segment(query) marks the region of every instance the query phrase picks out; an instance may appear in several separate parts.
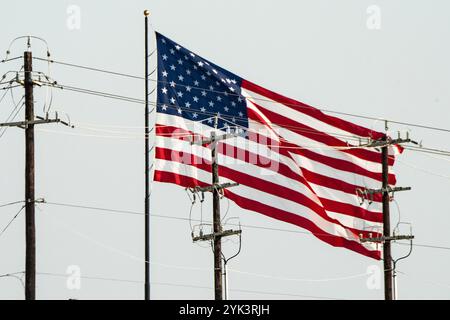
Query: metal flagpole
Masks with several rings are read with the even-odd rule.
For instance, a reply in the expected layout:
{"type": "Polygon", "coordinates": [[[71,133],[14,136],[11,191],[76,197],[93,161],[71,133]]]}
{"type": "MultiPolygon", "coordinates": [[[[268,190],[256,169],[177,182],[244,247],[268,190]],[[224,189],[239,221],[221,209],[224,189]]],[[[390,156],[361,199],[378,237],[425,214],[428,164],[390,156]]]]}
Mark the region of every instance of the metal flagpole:
{"type": "Polygon", "coordinates": [[[150,189],[149,144],[149,90],[148,85],[149,81],[148,76],[149,72],[148,65],[149,60],[148,39],[148,17],[150,13],[148,10],[144,10],[145,22],[145,300],[150,300],[150,230],[150,189]]]}

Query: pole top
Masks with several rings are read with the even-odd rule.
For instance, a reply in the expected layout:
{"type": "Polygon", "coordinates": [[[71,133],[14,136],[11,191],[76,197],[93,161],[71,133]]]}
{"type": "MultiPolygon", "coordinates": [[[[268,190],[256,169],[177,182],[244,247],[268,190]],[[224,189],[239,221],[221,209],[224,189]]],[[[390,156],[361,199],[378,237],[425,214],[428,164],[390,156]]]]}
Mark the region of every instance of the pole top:
{"type": "Polygon", "coordinates": [[[146,16],[146,17],[150,15],[150,11],[148,10],[144,10],[144,16],[146,16]]]}

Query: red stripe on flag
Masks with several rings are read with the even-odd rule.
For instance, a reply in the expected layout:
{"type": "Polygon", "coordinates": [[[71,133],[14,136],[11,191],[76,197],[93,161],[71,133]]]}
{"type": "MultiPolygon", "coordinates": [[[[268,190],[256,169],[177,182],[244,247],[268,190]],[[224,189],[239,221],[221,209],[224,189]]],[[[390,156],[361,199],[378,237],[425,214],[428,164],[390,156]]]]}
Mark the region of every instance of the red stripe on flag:
{"type": "Polygon", "coordinates": [[[371,251],[362,246],[362,245],[350,240],[337,236],[326,233],[309,220],[291,213],[261,203],[255,200],[242,197],[229,190],[225,190],[225,196],[231,200],[232,200],[241,207],[252,211],[256,211],[272,218],[293,224],[308,230],[318,238],[331,245],[337,247],[344,247],[369,257],[379,260],[381,259],[381,251],[371,251]]]}
{"type": "Polygon", "coordinates": [[[299,112],[306,114],[332,126],[362,137],[370,137],[375,140],[383,138],[384,134],[355,124],[333,116],[328,115],[317,109],[304,103],[295,100],[284,96],[264,88],[249,81],[243,79],[241,86],[245,89],[247,89],[275,101],[283,104],[299,112]]]}
{"type": "MultiPolygon", "coordinates": [[[[229,190],[225,189],[225,196],[234,202],[242,208],[258,212],[272,218],[293,224],[308,230],[315,236],[321,240],[335,247],[344,247],[368,257],[373,258],[377,260],[381,259],[381,251],[370,251],[357,242],[349,240],[345,238],[326,233],[309,220],[291,213],[261,203],[254,200],[245,198],[233,193],[229,190]]],[[[156,170],[155,171],[155,180],[167,183],[175,183],[181,186],[186,187],[202,186],[203,187],[207,186],[207,184],[193,178],[179,174],[156,170]]]]}

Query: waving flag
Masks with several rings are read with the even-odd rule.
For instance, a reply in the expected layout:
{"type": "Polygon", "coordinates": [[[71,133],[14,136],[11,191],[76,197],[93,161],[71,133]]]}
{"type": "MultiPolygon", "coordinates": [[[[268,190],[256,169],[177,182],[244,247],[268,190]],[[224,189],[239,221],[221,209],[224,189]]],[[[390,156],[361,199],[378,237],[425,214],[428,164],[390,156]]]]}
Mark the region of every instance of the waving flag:
{"type": "MultiPolygon", "coordinates": [[[[372,243],[360,243],[360,236],[381,236],[383,231],[381,195],[376,194],[369,198],[363,191],[367,189],[380,189],[382,179],[381,152],[373,148],[362,148],[359,142],[384,138],[384,134],[324,113],[317,109],[263,88],[232,73],[199,56],[157,32],[158,74],[154,180],[189,187],[211,185],[211,153],[208,145],[191,144],[192,141],[209,137],[212,130],[220,134],[230,133],[230,138],[219,141],[218,154],[220,183],[237,182],[239,186],[224,190],[225,196],[243,208],[305,228],[324,242],[337,247],[343,247],[372,258],[381,259],[380,247],[372,243]],[[214,126],[215,117],[218,121],[216,130],[214,126]]],[[[395,175],[389,174],[389,184],[395,185],[395,175]]],[[[392,152],[389,165],[393,165],[394,157],[392,152]]]]}

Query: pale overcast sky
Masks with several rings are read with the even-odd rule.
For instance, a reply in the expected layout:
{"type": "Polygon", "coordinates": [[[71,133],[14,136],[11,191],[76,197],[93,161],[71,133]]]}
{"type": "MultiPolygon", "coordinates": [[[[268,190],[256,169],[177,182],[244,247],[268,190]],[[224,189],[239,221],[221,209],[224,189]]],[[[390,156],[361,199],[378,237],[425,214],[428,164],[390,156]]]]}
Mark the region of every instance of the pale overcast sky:
{"type": "MultiPolygon", "coordinates": [[[[3,56],[14,37],[31,34],[45,39],[55,60],[139,75],[144,75],[143,10],[150,9],[152,26],[160,32],[213,62],[243,77],[282,94],[321,108],[449,128],[450,85],[450,44],[450,3],[444,0],[426,1],[325,0],[305,1],[220,0],[86,1],[16,1],[5,3],[1,11],[0,52],[3,56]],[[371,20],[378,11],[380,21],[371,20]]],[[[76,129],[53,125],[40,126],[36,132],[36,197],[49,201],[143,212],[144,198],[143,140],[140,136],[144,122],[142,105],[60,90],[53,90],[52,110],[69,116],[76,129]]],[[[136,214],[108,214],[97,211],[41,204],[37,209],[37,299],[143,299],[144,216],[136,214]],[[65,274],[69,266],[79,266],[82,277],[80,289],[69,289],[66,277],[48,274],[65,274]],[[93,279],[89,277],[131,280],[127,282],[93,279]]],[[[301,229],[239,208],[230,203],[228,217],[239,217],[241,224],[296,231],[285,232],[243,227],[242,253],[229,264],[230,297],[234,299],[306,299],[310,298],[383,299],[383,285],[373,287],[368,271],[382,268],[382,263],[341,248],[330,247],[301,229]]],[[[212,254],[210,249],[191,243],[189,222],[168,217],[188,218],[190,203],[182,187],[155,183],[153,187],[151,229],[151,293],[153,299],[209,299],[213,297],[212,254]]],[[[396,194],[401,221],[411,223],[417,244],[449,247],[450,212],[445,202],[450,190],[449,158],[406,151],[396,166],[398,186],[412,186],[412,191],[396,194]]],[[[450,250],[416,246],[409,258],[399,263],[399,299],[447,299],[450,295],[450,250]]],[[[35,69],[46,73],[62,84],[139,98],[144,98],[143,81],[53,65],[35,61],[35,69]]],[[[24,135],[22,129],[10,128],[0,140],[0,204],[24,199],[24,135]]],[[[24,271],[24,216],[23,211],[0,238],[0,275],[24,271]]],[[[392,125],[390,131],[409,130],[411,137],[429,147],[449,149],[449,134],[412,127],[392,125]]],[[[0,299],[23,299],[23,289],[18,278],[0,278],[0,299]]],[[[0,207],[0,228],[4,227],[22,205],[0,207]]],[[[4,121],[14,106],[9,93],[0,104],[0,122],[4,121]]],[[[36,113],[41,115],[46,96],[45,89],[36,88],[36,113]]],[[[11,57],[23,55],[25,41],[16,41],[11,49],[11,57]]],[[[0,65],[0,74],[20,68],[21,60],[0,65]]],[[[45,49],[39,41],[32,41],[33,56],[45,57],[45,49]]],[[[383,123],[347,118],[382,131],[383,123]]],[[[395,244],[393,248],[394,258],[406,254],[408,247],[395,244]]],[[[207,200],[203,208],[204,217],[211,217],[211,203],[207,200]]],[[[399,211],[392,203],[392,225],[398,221],[399,211]]],[[[24,91],[19,88],[13,90],[15,101],[19,100],[24,91]]],[[[230,241],[224,245],[231,254],[237,245],[230,241]]],[[[192,213],[194,218],[200,217],[200,206],[194,206],[192,213]]],[[[228,201],[222,200],[225,211],[228,201]]]]}

